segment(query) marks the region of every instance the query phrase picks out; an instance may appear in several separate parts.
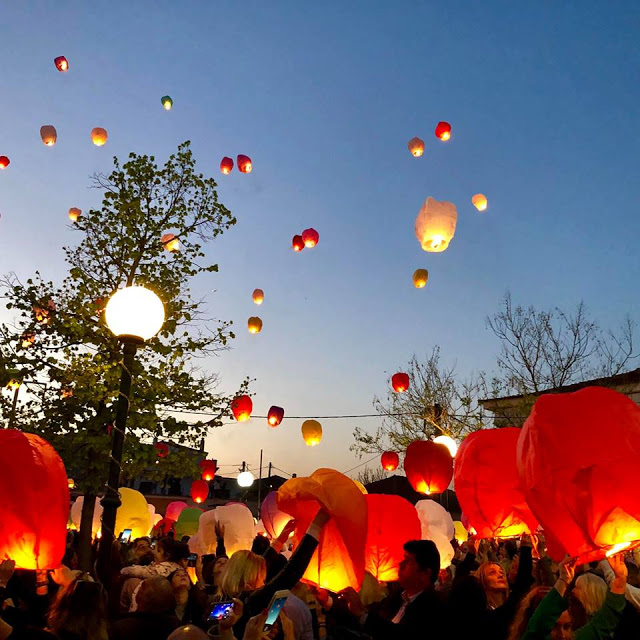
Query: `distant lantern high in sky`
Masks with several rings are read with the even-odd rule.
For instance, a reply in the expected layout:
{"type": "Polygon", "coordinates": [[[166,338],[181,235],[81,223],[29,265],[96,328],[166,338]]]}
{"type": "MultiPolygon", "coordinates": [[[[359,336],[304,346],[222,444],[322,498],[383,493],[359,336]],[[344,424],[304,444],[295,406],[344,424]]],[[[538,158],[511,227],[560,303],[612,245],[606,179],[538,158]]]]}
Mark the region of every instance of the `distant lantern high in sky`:
{"type": "Polygon", "coordinates": [[[395,392],[402,393],[408,390],[410,385],[410,379],[408,374],[400,372],[393,374],[391,381],[392,386],[395,392]]]}
{"type": "Polygon", "coordinates": [[[262,329],[263,323],[260,317],[250,317],[248,320],[248,327],[249,333],[254,334],[259,333],[262,329]]]}
{"type": "Polygon", "coordinates": [[[478,211],[486,211],[488,203],[487,198],[483,194],[479,193],[480,194],[475,194],[472,198],[472,203],[478,211]]]}
{"type": "Polygon", "coordinates": [[[106,143],[108,136],[107,132],[104,128],[98,127],[94,127],[91,132],[91,137],[92,141],[95,146],[102,146],[106,143]]]}
{"type": "Polygon", "coordinates": [[[57,139],[57,131],[53,125],[43,125],[40,130],[41,139],[46,146],[52,146],[56,143],[57,139]]]}
{"type": "Polygon", "coordinates": [[[10,159],[6,156],[2,155],[1,157],[0,155],[0,169],[4,170],[8,167],[10,163],[10,159]]]}
{"type": "Polygon", "coordinates": [[[436,125],[435,130],[435,135],[442,141],[448,141],[451,137],[451,125],[445,121],[441,121],[436,125]]]}
{"type": "Polygon", "coordinates": [[[220,169],[223,174],[227,175],[233,170],[234,164],[233,159],[229,157],[223,157],[220,163],[220,169]]]}
{"type": "Polygon", "coordinates": [[[292,240],[292,247],[295,252],[299,252],[303,250],[305,248],[305,244],[301,235],[295,235],[292,240]]]}
{"type": "Polygon", "coordinates": [[[61,72],[67,72],[69,68],[69,64],[68,61],[65,56],[59,56],[54,59],[54,63],[57,69],[61,72]]]}
{"type": "Polygon", "coordinates": [[[457,222],[457,211],[455,205],[449,202],[436,200],[429,196],[423,204],[416,218],[415,225],[415,233],[423,249],[428,252],[441,252],[446,250],[454,236],[457,222]]]}
{"type": "Polygon", "coordinates": [[[237,164],[238,170],[242,173],[250,173],[252,170],[252,163],[251,158],[242,154],[237,155],[237,164]]]}
{"type": "Polygon", "coordinates": [[[161,98],[161,102],[164,109],[168,111],[172,109],[173,104],[173,100],[170,96],[166,95],[161,98]]]}
{"type": "Polygon", "coordinates": [[[302,239],[306,248],[311,248],[315,247],[318,243],[319,239],[319,235],[317,231],[312,228],[308,228],[303,231],[301,235],[302,239]]]}
{"type": "Polygon", "coordinates": [[[77,222],[79,218],[80,218],[82,213],[81,209],[75,207],[71,207],[68,212],[68,218],[73,222],[77,222]]]}
{"type": "Polygon", "coordinates": [[[413,275],[413,283],[416,288],[424,288],[427,283],[429,274],[427,269],[417,269],[413,275]]]}
{"type": "Polygon", "coordinates": [[[419,157],[423,155],[425,147],[424,141],[417,137],[413,137],[408,143],[408,148],[411,153],[414,157],[419,157]]]}

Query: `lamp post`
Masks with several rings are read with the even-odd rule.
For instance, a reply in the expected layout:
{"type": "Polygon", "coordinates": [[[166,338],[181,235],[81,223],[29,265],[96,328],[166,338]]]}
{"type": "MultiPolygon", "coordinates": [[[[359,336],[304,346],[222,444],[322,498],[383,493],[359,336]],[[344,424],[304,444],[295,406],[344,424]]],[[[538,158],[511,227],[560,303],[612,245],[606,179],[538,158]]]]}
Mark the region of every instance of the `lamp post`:
{"type": "Polygon", "coordinates": [[[103,507],[102,524],[102,532],[98,560],[98,572],[104,583],[110,583],[111,554],[115,531],[117,510],[121,503],[119,487],[126,424],[129,408],[133,365],[137,348],[156,334],[161,328],[164,321],[164,308],[159,297],[151,291],[139,286],[131,286],[119,290],[111,297],[106,307],[105,316],[107,326],[123,344],[122,369],[110,459],[109,472],[105,495],[101,501],[103,507]]]}

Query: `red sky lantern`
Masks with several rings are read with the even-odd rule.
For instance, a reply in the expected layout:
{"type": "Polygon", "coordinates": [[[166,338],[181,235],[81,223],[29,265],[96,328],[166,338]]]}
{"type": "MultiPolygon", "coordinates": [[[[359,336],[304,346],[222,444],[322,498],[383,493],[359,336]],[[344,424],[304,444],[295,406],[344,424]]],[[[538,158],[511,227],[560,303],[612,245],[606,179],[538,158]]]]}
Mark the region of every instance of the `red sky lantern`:
{"type": "Polygon", "coordinates": [[[516,450],[520,429],[513,427],[477,431],[467,436],[458,450],[455,465],[455,490],[461,507],[469,522],[480,538],[502,538],[519,536],[523,533],[535,533],[539,524],[526,502],[518,473],[516,458],[516,450]]]}
{"type": "Polygon", "coordinates": [[[68,71],[69,67],[69,65],[68,61],[65,56],[59,56],[54,59],[54,63],[56,67],[60,72],[64,72],[68,71]]]}
{"type": "Polygon", "coordinates": [[[397,469],[399,465],[399,455],[395,452],[384,452],[381,457],[382,468],[387,471],[393,471],[397,469]]]}
{"type": "Polygon", "coordinates": [[[194,502],[198,504],[202,503],[208,498],[209,494],[209,486],[207,482],[203,480],[196,480],[192,482],[191,491],[191,496],[194,502]]]}
{"type": "Polygon", "coordinates": [[[242,395],[235,398],[232,403],[231,408],[233,415],[238,422],[248,421],[250,419],[253,407],[252,401],[250,397],[246,395],[242,395]]]}
{"type": "Polygon", "coordinates": [[[214,479],[217,465],[215,460],[202,460],[199,465],[202,471],[202,481],[210,481],[214,479]]]}
{"type": "Polygon", "coordinates": [[[271,406],[268,412],[268,423],[271,427],[275,427],[281,424],[284,415],[284,409],[280,407],[276,406],[271,406]]]}
{"type": "Polygon", "coordinates": [[[220,169],[223,174],[227,175],[233,170],[234,164],[232,158],[228,157],[223,157],[220,164],[220,169]]]}
{"type": "Polygon", "coordinates": [[[59,566],[65,551],[66,529],[69,516],[69,493],[68,480],[64,465],[56,451],[42,438],[13,429],[0,429],[0,496],[0,558],[10,558],[16,562],[16,568],[33,570],[53,569],[59,566]]]}
{"type": "Polygon", "coordinates": [[[310,228],[303,231],[301,236],[304,243],[305,247],[310,248],[315,247],[319,240],[319,234],[314,228],[310,228]]]}
{"type": "Polygon", "coordinates": [[[404,545],[408,540],[421,540],[421,524],[415,507],[406,499],[396,495],[374,494],[365,495],[368,510],[367,534],[365,550],[365,567],[378,581],[396,581],[398,577],[398,566],[404,557],[404,545]]]}
{"type": "Polygon", "coordinates": [[[410,379],[408,374],[399,372],[392,376],[391,382],[393,388],[395,392],[402,393],[408,390],[410,385],[410,379]]]}
{"type": "Polygon", "coordinates": [[[250,173],[252,170],[252,163],[251,158],[245,155],[239,154],[237,157],[237,162],[238,170],[243,173],[250,173]]]}
{"type": "Polygon", "coordinates": [[[302,251],[305,247],[305,244],[301,235],[294,235],[292,241],[292,247],[294,251],[298,252],[302,251]]]}
{"type": "Polygon", "coordinates": [[[167,457],[169,453],[169,446],[165,443],[157,443],[155,444],[156,454],[158,458],[163,458],[163,459],[167,457]]]}
{"type": "Polygon", "coordinates": [[[436,125],[435,132],[436,137],[443,141],[448,141],[451,136],[451,126],[448,122],[442,121],[436,125]]]}
{"type": "Polygon", "coordinates": [[[542,395],[536,402],[520,433],[517,448],[517,464],[527,503],[544,529],[549,555],[558,562],[567,553],[581,564],[602,558],[618,551],[640,545],[640,492],[637,487],[638,470],[640,466],[640,408],[628,397],[612,390],[600,387],[589,387],[573,393],[542,395]]]}
{"type": "Polygon", "coordinates": [[[6,156],[2,155],[1,157],[0,155],[0,169],[4,170],[10,163],[10,159],[6,156]]]}
{"type": "Polygon", "coordinates": [[[404,460],[404,467],[407,478],[415,491],[428,495],[441,493],[447,489],[453,476],[453,459],[446,446],[429,441],[415,441],[407,448],[404,460]]]}

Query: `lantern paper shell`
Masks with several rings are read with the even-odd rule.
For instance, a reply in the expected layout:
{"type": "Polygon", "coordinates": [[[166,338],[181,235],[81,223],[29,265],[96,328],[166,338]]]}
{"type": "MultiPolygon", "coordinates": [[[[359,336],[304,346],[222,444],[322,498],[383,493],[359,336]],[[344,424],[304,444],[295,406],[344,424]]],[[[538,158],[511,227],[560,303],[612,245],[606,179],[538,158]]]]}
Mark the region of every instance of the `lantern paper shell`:
{"type": "Polygon", "coordinates": [[[287,523],[291,520],[292,516],[280,510],[277,503],[277,491],[271,491],[265,498],[261,506],[260,514],[262,522],[266,532],[270,538],[274,539],[278,537],[287,523]]]}
{"type": "Polygon", "coordinates": [[[233,170],[234,164],[232,158],[227,157],[223,157],[220,164],[220,169],[223,174],[227,175],[233,170]]]}
{"type": "Polygon", "coordinates": [[[317,231],[313,228],[309,228],[304,230],[301,235],[302,239],[306,248],[311,248],[315,247],[318,243],[319,239],[319,235],[317,231]]]}
{"type": "Polygon", "coordinates": [[[445,121],[441,121],[436,125],[435,130],[435,136],[442,141],[448,141],[451,136],[451,125],[445,121]]]}
{"type": "Polygon", "coordinates": [[[212,510],[205,511],[199,516],[198,529],[196,535],[199,539],[202,547],[201,554],[215,554],[217,546],[217,535],[215,530],[216,524],[215,509],[210,509],[212,510]]]}
{"type": "Polygon", "coordinates": [[[284,409],[275,405],[270,407],[267,418],[269,425],[273,427],[280,425],[283,419],[284,415],[284,409]]]}
{"type": "Polygon", "coordinates": [[[214,479],[216,471],[216,462],[213,460],[202,460],[199,465],[202,472],[202,481],[210,481],[214,479]]]}
{"type": "Polygon", "coordinates": [[[455,458],[458,450],[457,444],[454,439],[447,435],[441,435],[434,438],[433,442],[446,446],[450,453],[453,458],[455,458]]]}
{"type": "Polygon", "coordinates": [[[183,536],[193,536],[198,532],[199,524],[199,520],[202,513],[202,509],[195,507],[192,507],[182,510],[175,525],[175,540],[181,540],[183,536]]]}
{"type": "Polygon", "coordinates": [[[180,242],[178,238],[173,234],[169,233],[165,234],[161,237],[161,241],[165,250],[172,253],[180,250],[180,242]]]}
{"type": "Polygon", "coordinates": [[[305,247],[305,244],[303,240],[301,235],[294,235],[292,241],[292,247],[294,251],[298,252],[302,251],[305,247]]]}
{"type": "Polygon", "coordinates": [[[457,497],[470,525],[480,538],[502,538],[518,536],[524,533],[535,533],[538,526],[537,520],[527,505],[518,474],[516,459],[516,450],[520,429],[513,427],[497,429],[481,430],[467,436],[460,447],[456,458],[454,483],[457,497]]]}
{"type": "Polygon", "coordinates": [[[250,420],[253,406],[251,398],[245,394],[234,399],[231,406],[232,413],[237,421],[241,422],[250,420]]]}
{"type": "Polygon", "coordinates": [[[398,577],[398,566],[404,557],[404,545],[407,541],[420,539],[421,531],[420,522],[416,510],[408,500],[396,495],[368,494],[366,498],[368,516],[367,521],[367,535],[365,551],[365,569],[380,581],[396,581],[398,577]]]}
{"type": "Polygon", "coordinates": [[[260,305],[263,303],[264,299],[264,293],[262,289],[255,289],[253,292],[252,297],[253,301],[256,305],[260,305]]]}
{"type": "Polygon", "coordinates": [[[250,317],[248,320],[248,329],[250,334],[255,334],[259,333],[262,329],[263,325],[262,321],[260,317],[250,317]]]}
{"type": "Polygon", "coordinates": [[[102,146],[106,143],[108,136],[107,131],[103,128],[97,127],[92,129],[91,133],[91,137],[92,141],[95,146],[102,146]]]}
{"type": "Polygon", "coordinates": [[[52,569],[59,566],[65,551],[66,530],[69,514],[69,494],[68,481],[64,465],[53,447],[37,435],[24,433],[13,429],[1,429],[0,434],[0,485],[0,558],[14,560],[18,569],[52,569]]]}
{"type": "Polygon", "coordinates": [[[454,521],[455,538],[457,542],[461,544],[467,541],[469,535],[467,530],[461,521],[454,521]]]}
{"type": "Polygon", "coordinates": [[[486,197],[482,194],[475,194],[472,198],[472,203],[478,211],[483,211],[487,209],[488,202],[486,197]]]}
{"type": "Polygon", "coordinates": [[[454,204],[444,201],[440,202],[428,196],[420,210],[415,221],[415,234],[423,249],[428,252],[441,252],[446,250],[454,236],[457,222],[457,211],[454,204]]]}
{"type": "Polygon", "coordinates": [[[225,548],[229,556],[238,550],[251,548],[254,536],[254,522],[252,513],[247,506],[241,503],[231,503],[215,508],[215,518],[218,523],[224,527],[224,536],[225,548]]]}
{"type": "Polygon", "coordinates": [[[169,446],[165,443],[156,443],[154,446],[156,450],[156,454],[158,458],[165,458],[168,456],[169,452],[169,446]]]}
{"type": "Polygon", "coordinates": [[[165,110],[171,110],[171,109],[173,105],[173,101],[171,97],[169,96],[162,96],[161,101],[162,105],[165,110]]]}
{"type": "Polygon", "coordinates": [[[302,425],[301,429],[304,440],[307,446],[316,446],[322,441],[322,426],[317,420],[305,420],[302,425]]]}
{"type": "Polygon", "coordinates": [[[452,540],[455,535],[455,527],[451,516],[448,511],[434,500],[426,499],[417,502],[415,507],[421,526],[421,539],[433,539],[434,534],[439,534],[447,540],[452,540]]]}
{"type": "Polygon", "coordinates": [[[383,469],[387,471],[393,471],[397,469],[399,465],[399,455],[395,452],[384,452],[381,457],[381,464],[383,469]]]}
{"type": "Polygon", "coordinates": [[[321,531],[318,545],[303,577],[306,581],[336,593],[347,587],[359,589],[364,573],[367,526],[367,500],[350,478],[332,469],[318,469],[310,477],[289,479],[278,490],[278,508],[296,519],[295,539],[299,542],[321,506],[329,513],[330,518],[321,531]]]}
{"type": "Polygon", "coordinates": [[[453,473],[453,459],[445,446],[428,441],[415,441],[408,446],[404,461],[404,467],[407,478],[415,491],[428,495],[443,492],[449,487],[453,473]]]}
{"type": "Polygon", "coordinates": [[[132,529],[131,540],[148,535],[152,526],[152,518],[148,508],[148,503],[141,492],[125,487],[121,487],[119,491],[122,503],[117,512],[115,531],[116,537],[120,535],[124,529],[132,529]]]}
{"type": "Polygon", "coordinates": [[[411,153],[414,157],[419,157],[423,155],[425,147],[424,141],[417,137],[413,137],[408,143],[408,148],[411,153]]]}
{"type": "Polygon", "coordinates": [[[2,155],[1,157],[0,155],[0,169],[6,169],[10,163],[10,159],[6,156],[2,155]]]}
{"type": "Polygon", "coordinates": [[[408,390],[410,385],[410,379],[408,374],[399,372],[392,376],[391,382],[394,392],[402,393],[408,390]]]}
{"type": "Polygon", "coordinates": [[[599,387],[589,387],[573,393],[543,395],[536,402],[520,433],[517,448],[517,463],[527,503],[544,529],[549,555],[558,562],[566,553],[578,559],[578,564],[600,559],[618,550],[637,546],[640,542],[640,492],[637,487],[638,469],[640,465],[640,408],[628,397],[610,389],[599,387]]]}
{"type": "Polygon", "coordinates": [[[252,163],[251,158],[245,155],[239,154],[237,157],[237,164],[238,170],[242,173],[250,173],[252,170],[252,163]]]}
{"type": "Polygon", "coordinates": [[[428,270],[424,269],[417,269],[413,275],[413,283],[416,288],[424,288],[428,280],[428,270]]]}
{"type": "Polygon", "coordinates": [[[196,480],[192,482],[191,491],[191,496],[194,502],[198,504],[202,503],[208,498],[209,492],[209,486],[207,482],[203,480],[196,480]]]}
{"type": "MultiPolygon", "coordinates": [[[[100,503],[100,499],[96,497],[94,507],[92,523],[92,538],[95,538],[101,531],[101,523],[103,508],[100,503]]],[[[80,530],[81,517],[84,499],[84,496],[78,496],[71,507],[70,517],[77,530],[80,530]]]]}
{"type": "Polygon", "coordinates": [[[180,514],[184,509],[188,508],[188,506],[185,502],[181,501],[172,501],[167,507],[164,516],[166,520],[177,521],[180,514]]]}
{"type": "Polygon", "coordinates": [[[57,139],[57,132],[54,126],[50,125],[45,125],[40,128],[40,132],[41,138],[43,142],[46,146],[52,146],[56,143],[57,139]]]}
{"type": "Polygon", "coordinates": [[[65,56],[59,56],[54,59],[54,63],[56,67],[60,72],[64,72],[68,71],[69,67],[69,65],[68,61],[65,56]]]}
{"type": "Polygon", "coordinates": [[[81,217],[82,213],[81,209],[75,207],[71,207],[68,212],[68,218],[73,222],[77,222],[77,220],[81,217]]]}

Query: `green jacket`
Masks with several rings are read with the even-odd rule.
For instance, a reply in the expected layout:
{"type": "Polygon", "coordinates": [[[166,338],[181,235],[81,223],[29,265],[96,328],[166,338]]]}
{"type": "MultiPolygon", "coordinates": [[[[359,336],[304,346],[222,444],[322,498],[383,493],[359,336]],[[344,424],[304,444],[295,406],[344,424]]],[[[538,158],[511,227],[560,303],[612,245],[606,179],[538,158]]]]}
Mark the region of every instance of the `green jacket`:
{"type": "MultiPolygon", "coordinates": [[[[601,607],[595,614],[588,624],[575,631],[575,640],[605,640],[611,638],[621,619],[625,604],[625,594],[615,594],[608,590],[605,601],[601,607]]],[[[553,587],[535,611],[530,620],[522,640],[549,640],[551,632],[558,619],[569,606],[569,602],[553,587]]]]}

